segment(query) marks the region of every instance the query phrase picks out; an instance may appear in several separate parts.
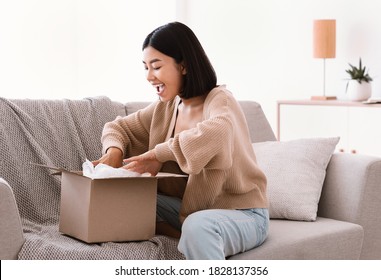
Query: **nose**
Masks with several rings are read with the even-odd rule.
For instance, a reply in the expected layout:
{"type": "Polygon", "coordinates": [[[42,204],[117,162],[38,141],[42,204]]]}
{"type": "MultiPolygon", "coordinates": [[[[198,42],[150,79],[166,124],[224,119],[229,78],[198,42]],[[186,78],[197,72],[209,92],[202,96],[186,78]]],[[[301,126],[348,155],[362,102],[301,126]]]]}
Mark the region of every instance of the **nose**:
{"type": "Polygon", "coordinates": [[[147,69],[146,72],[146,79],[150,82],[154,81],[155,79],[155,77],[152,70],[151,69],[147,69]]]}

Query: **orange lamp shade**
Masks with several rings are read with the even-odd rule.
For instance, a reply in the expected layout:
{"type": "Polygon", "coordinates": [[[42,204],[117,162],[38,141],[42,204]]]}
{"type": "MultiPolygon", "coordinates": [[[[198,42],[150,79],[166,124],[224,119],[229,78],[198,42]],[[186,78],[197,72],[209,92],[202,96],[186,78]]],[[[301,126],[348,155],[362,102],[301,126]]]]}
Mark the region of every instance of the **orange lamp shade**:
{"type": "Polygon", "coordinates": [[[336,52],[336,20],[327,19],[323,20],[314,20],[313,29],[313,58],[335,58],[336,52]]]}

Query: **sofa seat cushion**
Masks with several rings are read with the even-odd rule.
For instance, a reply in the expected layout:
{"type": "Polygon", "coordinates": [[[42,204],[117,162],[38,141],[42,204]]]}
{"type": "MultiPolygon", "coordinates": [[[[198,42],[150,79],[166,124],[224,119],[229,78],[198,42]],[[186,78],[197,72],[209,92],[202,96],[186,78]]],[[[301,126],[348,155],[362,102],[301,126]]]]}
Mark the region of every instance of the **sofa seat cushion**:
{"type": "Polygon", "coordinates": [[[325,218],[318,217],[315,222],[296,221],[284,220],[271,220],[269,235],[267,239],[261,246],[249,251],[234,256],[229,259],[249,259],[276,260],[291,259],[295,260],[338,259],[359,259],[363,240],[363,228],[356,224],[325,218]]]}

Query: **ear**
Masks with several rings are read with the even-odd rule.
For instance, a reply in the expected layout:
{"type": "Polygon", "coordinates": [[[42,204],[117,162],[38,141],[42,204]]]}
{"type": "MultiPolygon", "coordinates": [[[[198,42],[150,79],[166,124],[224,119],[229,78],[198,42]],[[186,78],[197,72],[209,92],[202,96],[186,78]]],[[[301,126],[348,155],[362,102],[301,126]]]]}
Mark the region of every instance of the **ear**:
{"type": "Polygon", "coordinates": [[[182,62],[180,65],[181,69],[180,67],[182,75],[186,75],[187,73],[187,71],[185,66],[182,62]]]}

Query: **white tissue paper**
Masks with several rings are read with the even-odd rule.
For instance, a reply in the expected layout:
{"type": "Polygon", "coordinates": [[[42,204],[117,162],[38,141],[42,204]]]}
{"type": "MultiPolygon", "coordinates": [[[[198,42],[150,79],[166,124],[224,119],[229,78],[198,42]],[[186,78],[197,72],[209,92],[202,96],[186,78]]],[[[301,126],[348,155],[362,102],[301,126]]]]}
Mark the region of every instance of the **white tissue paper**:
{"type": "Polygon", "coordinates": [[[131,171],[121,168],[114,168],[105,164],[99,164],[96,166],[93,165],[92,162],[86,159],[86,160],[82,165],[83,171],[83,175],[92,179],[112,178],[127,177],[131,177],[150,176],[150,174],[148,173],[141,174],[136,172],[131,171]]]}

